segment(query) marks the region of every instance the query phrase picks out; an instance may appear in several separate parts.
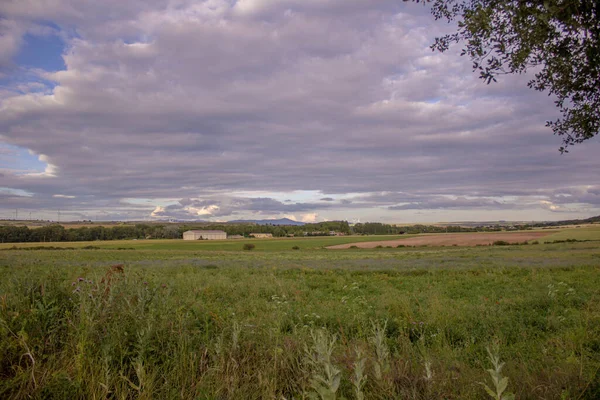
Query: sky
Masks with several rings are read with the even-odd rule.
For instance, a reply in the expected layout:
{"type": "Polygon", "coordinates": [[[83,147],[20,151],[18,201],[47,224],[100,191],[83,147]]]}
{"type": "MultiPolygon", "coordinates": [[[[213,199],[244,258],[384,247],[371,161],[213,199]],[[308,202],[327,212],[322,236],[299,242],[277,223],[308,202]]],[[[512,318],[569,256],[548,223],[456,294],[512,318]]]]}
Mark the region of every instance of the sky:
{"type": "Polygon", "coordinates": [[[460,45],[440,54],[429,49],[436,37],[453,31],[455,25],[433,19],[426,5],[390,0],[40,0],[3,0],[0,4],[0,218],[82,220],[219,220],[288,218],[306,222],[338,220],[398,223],[513,220],[521,221],[584,218],[600,214],[599,139],[595,138],[560,155],[561,140],[544,123],[560,116],[550,96],[527,88],[528,75],[502,76],[498,83],[487,85],[472,70],[468,59],[460,56],[460,45]]]}

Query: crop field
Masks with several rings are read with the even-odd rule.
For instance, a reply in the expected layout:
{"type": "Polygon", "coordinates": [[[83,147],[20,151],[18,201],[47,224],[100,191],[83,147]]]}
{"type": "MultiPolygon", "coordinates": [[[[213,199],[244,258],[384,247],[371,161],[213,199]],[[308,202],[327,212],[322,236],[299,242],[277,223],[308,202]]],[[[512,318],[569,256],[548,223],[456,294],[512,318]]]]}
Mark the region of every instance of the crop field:
{"type": "Polygon", "coordinates": [[[380,246],[438,246],[464,246],[491,245],[497,242],[504,242],[508,244],[515,244],[524,243],[547,236],[551,235],[553,232],[535,231],[528,231],[526,232],[502,232],[486,233],[482,232],[470,233],[427,234],[417,235],[410,238],[403,238],[396,240],[388,240],[350,243],[328,246],[329,249],[345,249],[354,247],[363,248],[374,248],[380,246]]]}
{"type": "Polygon", "coordinates": [[[0,399],[474,399],[497,398],[536,399],[600,399],[600,226],[553,230],[530,244],[468,247],[416,247],[328,250],[327,246],[386,239],[394,242],[411,236],[297,238],[289,239],[185,242],[181,240],[152,240],[99,242],[0,244],[0,399]],[[246,242],[256,245],[252,251],[241,250],[246,242]]]}

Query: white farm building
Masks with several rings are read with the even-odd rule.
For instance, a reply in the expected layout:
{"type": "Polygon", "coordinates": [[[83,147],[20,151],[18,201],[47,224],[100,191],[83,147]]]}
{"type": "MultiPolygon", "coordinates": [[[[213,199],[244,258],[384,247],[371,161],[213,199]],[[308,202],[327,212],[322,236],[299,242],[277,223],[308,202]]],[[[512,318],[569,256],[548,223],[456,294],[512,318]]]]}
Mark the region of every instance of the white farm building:
{"type": "Polygon", "coordinates": [[[191,230],[183,233],[183,240],[223,240],[228,238],[226,232],[218,230],[191,230]]]}

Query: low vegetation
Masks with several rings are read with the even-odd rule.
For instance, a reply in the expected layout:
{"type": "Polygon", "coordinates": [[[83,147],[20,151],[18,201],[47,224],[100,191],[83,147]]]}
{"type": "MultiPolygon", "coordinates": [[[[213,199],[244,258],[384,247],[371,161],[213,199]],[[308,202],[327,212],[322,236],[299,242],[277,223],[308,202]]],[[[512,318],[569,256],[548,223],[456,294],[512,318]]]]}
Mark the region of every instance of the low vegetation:
{"type": "Polygon", "coordinates": [[[330,251],[309,246],[310,240],[284,241],[285,247],[267,247],[279,241],[263,241],[255,251],[242,251],[239,241],[235,251],[210,250],[205,244],[183,248],[175,241],[148,248],[144,242],[114,243],[112,248],[53,251],[15,249],[0,254],[0,399],[55,398],[344,399],[474,399],[495,398],[599,399],[600,393],[600,267],[597,242],[570,242],[520,246],[389,248],[330,251]],[[126,246],[137,250],[116,250],[126,246]],[[292,251],[296,245],[304,251],[292,251]]]}

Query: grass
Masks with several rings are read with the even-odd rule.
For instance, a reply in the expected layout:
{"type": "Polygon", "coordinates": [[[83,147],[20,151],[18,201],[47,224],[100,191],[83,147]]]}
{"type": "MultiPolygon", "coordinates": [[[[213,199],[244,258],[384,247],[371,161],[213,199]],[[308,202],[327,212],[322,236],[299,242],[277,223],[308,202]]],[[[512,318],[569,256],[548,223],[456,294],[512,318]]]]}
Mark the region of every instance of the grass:
{"type": "Polygon", "coordinates": [[[600,240],[600,224],[596,224],[592,225],[581,225],[579,228],[575,227],[570,227],[572,228],[558,230],[557,232],[545,237],[541,238],[541,241],[546,242],[552,242],[556,240],[600,240]]]}
{"type": "Polygon", "coordinates": [[[361,236],[327,237],[287,238],[261,239],[231,240],[192,241],[174,240],[167,239],[161,240],[126,240],[79,242],[24,243],[6,243],[0,244],[0,250],[15,247],[31,247],[48,246],[82,248],[88,246],[100,247],[104,249],[115,249],[121,247],[131,247],[136,249],[155,250],[200,251],[240,251],[245,243],[255,244],[255,251],[277,251],[290,250],[294,245],[306,250],[322,249],[327,246],[349,243],[379,240],[396,240],[401,238],[414,237],[414,235],[383,235],[381,236],[361,236]]]}
{"type": "MultiPolygon", "coordinates": [[[[512,246],[393,248],[330,251],[322,249],[323,241],[349,238],[312,238],[267,241],[253,240],[257,249],[243,252],[241,241],[230,248],[207,242],[160,241],[94,242],[98,249],[0,251],[0,398],[64,398],[325,399],[478,399],[515,394],[515,398],[592,399],[600,398],[600,242],[582,242],[512,246]],[[124,273],[109,266],[124,263],[124,273]]],[[[64,247],[85,247],[90,243],[71,243],[64,247]]],[[[589,231],[585,240],[596,240],[589,231]]]]}

